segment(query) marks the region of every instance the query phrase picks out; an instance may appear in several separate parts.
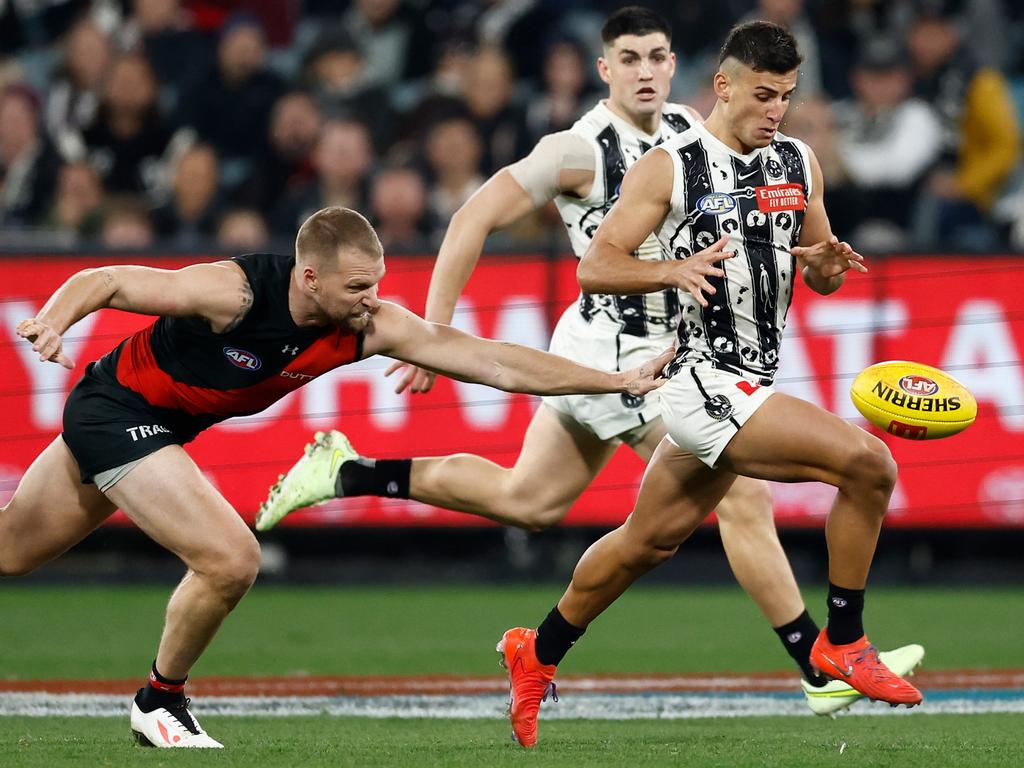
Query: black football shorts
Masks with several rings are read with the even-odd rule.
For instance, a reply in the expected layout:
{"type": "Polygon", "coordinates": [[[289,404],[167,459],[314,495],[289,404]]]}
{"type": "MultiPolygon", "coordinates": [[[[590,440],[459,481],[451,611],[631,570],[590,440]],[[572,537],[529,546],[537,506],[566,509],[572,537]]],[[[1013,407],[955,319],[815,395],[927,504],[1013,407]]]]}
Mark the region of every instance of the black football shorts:
{"type": "Polygon", "coordinates": [[[88,366],[85,374],[69,395],[64,408],[62,437],[78,464],[83,483],[93,483],[96,474],[144,457],[168,445],[180,445],[192,439],[193,434],[184,434],[176,428],[173,411],[153,407],[139,395],[117,383],[96,375],[94,362],[88,366]]]}

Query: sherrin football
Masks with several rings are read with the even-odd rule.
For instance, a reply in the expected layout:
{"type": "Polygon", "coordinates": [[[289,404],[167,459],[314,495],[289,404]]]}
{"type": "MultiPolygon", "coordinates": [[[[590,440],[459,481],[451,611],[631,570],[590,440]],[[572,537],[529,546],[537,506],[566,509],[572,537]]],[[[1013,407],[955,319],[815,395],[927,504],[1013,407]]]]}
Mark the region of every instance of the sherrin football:
{"type": "Polygon", "coordinates": [[[974,422],[977,414],[977,402],[969,390],[953,377],[934,367],[907,361],[888,361],[875,364],[863,370],[855,379],[851,388],[851,398],[858,411],[869,421],[883,430],[896,436],[918,440],[943,438],[959,433],[974,422]]]}

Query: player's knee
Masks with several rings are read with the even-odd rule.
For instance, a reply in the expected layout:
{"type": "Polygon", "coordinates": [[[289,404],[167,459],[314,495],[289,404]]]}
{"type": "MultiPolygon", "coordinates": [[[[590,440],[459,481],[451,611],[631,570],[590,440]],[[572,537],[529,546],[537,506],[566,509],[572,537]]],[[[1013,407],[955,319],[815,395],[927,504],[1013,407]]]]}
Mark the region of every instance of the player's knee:
{"type": "Polygon", "coordinates": [[[621,543],[624,565],[639,573],[643,573],[660,565],[672,557],[677,551],[686,534],[663,530],[641,532],[632,527],[630,518],[626,525],[625,536],[621,543]]]}
{"type": "Polygon", "coordinates": [[[638,570],[645,572],[654,569],[673,557],[678,550],[678,546],[665,542],[648,542],[646,545],[636,550],[632,559],[632,565],[638,570]]]}
{"type": "Polygon", "coordinates": [[[556,525],[562,521],[568,512],[570,505],[555,503],[537,503],[521,508],[521,519],[523,523],[523,527],[529,531],[535,533],[544,531],[556,525]]]}
{"type": "Polygon", "coordinates": [[[897,466],[887,446],[881,440],[867,434],[854,450],[848,464],[848,477],[861,488],[889,495],[895,486],[898,470],[897,466]]]}
{"type": "Polygon", "coordinates": [[[741,525],[754,525],[767,522],[773,526],[772,501],[771,491],[767,482],[743,478],[735,483],[716,509],[720,521],[741,525]]]}
{"type": "Polygon", "coordinates": [[[654,567],[660,565],[673,557],[680,546],[668,543],[661,544],[655,544],[650,550],[649,558],[654,567]]]}
{"type": "Polygon", "coordinates": [[[261,552],[258,542],[253,538],[247,541],[246,545],[237,549],[233,558],[232,567],[234,573],[233,586],[243,594],[252,586],[258,575],[261,563],[261,552]]]}
{"type": "Polygon", "coordinates": [[[249,589],[256,580],[260,566],[260,551],[258,543],[253,536],[248,540],[243,539],[213,555],[204,571],[218,593],[228,601],[237,602],[249,589]]]}
{"type": "Polygon", "coordinates": [[[39,564],[28,559],[23,555],[18,553],[16,548],[8,548],[0,545],[0,578],[16,577],[26,575],[35,570],[39,564]]]}
{"type": "MultiPolygon", "coordinates": [[[[19,547],[12,537],[6,535],[0,528],[0,577],[15,577],[25,575],[36,569],[39,564],[28,558],[23,547],[19,547]]],[[[0,509],[0,518],[6,509],[0,509]]]]}
{"type": "Polygon", "coordinates": [[[535,477],[528,482],[509,471],[499,491],[504,514],[513,521],[517,526],[534,533],[543,531],[559,523],[565,517],[571,505],[571,501],[564,501],[558,498],[553,498],[554,494],[546,493],[543,487],[537,485],[535,477]]]}

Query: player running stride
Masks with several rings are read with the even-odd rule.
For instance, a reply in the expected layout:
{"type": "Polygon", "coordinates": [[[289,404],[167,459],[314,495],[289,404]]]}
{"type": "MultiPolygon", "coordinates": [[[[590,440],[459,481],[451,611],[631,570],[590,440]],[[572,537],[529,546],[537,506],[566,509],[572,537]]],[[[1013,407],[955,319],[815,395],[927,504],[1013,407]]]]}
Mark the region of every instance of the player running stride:
{"type": "Polygon", "coordinates": [[[794,38],[779,25],[753,21],[734,28],[724,44],[713,83],[718,102],[708,120],[668,140],[637,162],[624,178],[619,200],[603,221],[578,269],[581,286],[587,292],[653,293],[683,283],[683,309],[678,328],[679,348],[659,397],[668,433],[647,468],[633,512],[622,526],[592,545],[578,563],[567,591],[537,629],[509,629],[497,646],[511,678],[510,716],[515,737],[523,747],[536,744],[538,707],[552,686],[556,667],[589,625],[640,576],[668,559],[725,495],[739,475],[786,482],[826,482],[838,490],[825,529],[829,552],[828,622],[811,649],[810,662],[825,675],[843,681],[870,698],[911,706],[921,703],[922,693],[889,669],[865,636],[862,620],[865,586],[879,532],[896,479],[897,468],[884,442],[816,406],[773,390],[784,324],[798,274],[816,293],[829,294],[841,287],[846,270],[866,271],[861,256],[832,234],[823,203],[822,174],[814,154],[802,143],[777,133],[797,82],[800,59],[794,38]],[[641,261],[631,256],[654,232],[671,261],[641,261]],[[680,278],[682,266],[700,264],[698,279],[680,278]]]}
{"type": "MultiPolygon", "coordinates": [[[[604,55],[598,60],[598,72],[609,87],[608,98],[598,103],[569,130],[544,137],[527,157],[495,174],[453,217],[439,252],[428,295],[425,316],[434,322],[451,323],[459,296],[478,261],[487,236],[554,200],[561,214],[576,255],[582,258],[600,224],[617,198],[624,174],[645,152],[699,123],[701,117],[689,107],[667,103],[675,65],[669,23],[648,8],[628,7],[612,13],[603,26],[604,55]]],[[[527,430],[520,456],[510,469],[473,454],[393,460],[362,459],[340,432],[318,433],[302,459],[273,487],[257,518],[257,529],[267,530],[292,511],[341,496],[373,495],[408,498],[537,531],[559,523],[623,442],[647,462],[667,432],[655,392],[645,398],[582,395],[545,398],[527,430]]],[[[830,715],[862,697],[843,681],[830,681],[814,673],[808,657],[819,628],[807,612],[774,526],[769,488],[765,482],[739,476],[717,508],[722,541],[737,580],[759,606],[785,648],[801,669],[801,684],[811,710],[830,715]]],[[[563,313],[551,340],[550,351],[583,363],[619,369],[629,367],[672,344],[682,308],[677,288],[685,287],[680,274],[671,283],[647,294],[621,290],[585,293],[563,313]]],[[[919,644],[884,653],[887,662],[904,675],[920,664],[924,651],[919,644]]],[[[403,374],[397,391],[427,392],[433,385],[434,373],[414,367],[403,374]]],[[[663,260],[662,244],[651,234],[637,248],[638,259],[649,265],[663,260]]],[[[706,239],[696,250],[714,242],[706,239]]]]}
{"type": "Polygon", "coordinates": [[[131,705],[131,728],[139,742],[149,746],[218,748],[223,745],[208,736],[191,713],[184,692],[187,675],[224,620],[256,579],[261,553],[252,532],[181,447],[206,428],[229,417],[256,413],[324,372],[378,353],[508,391],[548,394],[616,392],[638,398],[660,385],[656,378],[672,356],[670,351],[630,372],[604,373],[534,349],[485,340],[424,320],[394,304],[377,299],[377,285],[384,275],[383,252],[375,231],[360,214],[344,208],[325,208],[310,216],[298,231],[294,257],[258,254],[171,271],[135,266],[111,266],[81,271],[62,284],[36,317],[19,322],[16,334],[31,341],[41,360],[74,366],[62,350],[62,336],[78,319],[105,307],[161,317],[91,365],[69,395],[64,412],[64,430],[30,466],[7,506],[0,510],[0,576],[27,574],[71,548],[119,508],[146,534],[179,557],[189,569],[168,603],[164,629],[148,681],[131,705]]]}

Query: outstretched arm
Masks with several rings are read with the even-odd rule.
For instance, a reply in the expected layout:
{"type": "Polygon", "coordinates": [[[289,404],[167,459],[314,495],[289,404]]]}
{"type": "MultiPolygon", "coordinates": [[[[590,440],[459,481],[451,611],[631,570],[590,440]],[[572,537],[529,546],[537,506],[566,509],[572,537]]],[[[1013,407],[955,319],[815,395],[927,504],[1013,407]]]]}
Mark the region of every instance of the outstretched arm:
{"type": "Polygon", "coordinates": [[[682,260],[642,261],[634,258],[633,254],[666,217],[670,210],[673,181],[672,160],[666,151],[652,150],[647,153],[628,170],[622,182],[619,198],[602,222],[578,267],[577,276],[582,290],[587,293],[631,294],[650,293],[673,287],[693,293],[703,306],[707,304],[701,292],[714,294],[715,290],[707,281],[706,277],[725,275],[716,263],[734,255],[723,250],[728,239],[724,237],[708,248],[682,260]]]}
{"type": "Polygon", "coordinates": [[[660,371],[671,359],[672,349],[633,371],[609,373],[585,367],[558,356],[516,344],[479,338],[445,325],[428,322],[396,304],[383,302],[365,336],[364,355],[383,354],[464,381],[476,382],[506,391],[546,395],[620,392],[641,395],[661,385],[660,371]]]}
{"type": "Polygon", "coordinates": [[[841,287],[845,278],[845,272],[851,268],[861,272],[868,272],[863,263],[863,257],[847,243],[839,240],[832,232],[823,201],[823,175],[818,161],[813,152],[809,150],[811,163],[812,189],[808,202],[800,238],[801,245],[790,249],[800,264],[803,281],[814,291],[823,295],[833,293],[841,287]]]}
{"type": "Polygon", "coordinates": [[[84,270],[72,276],[54,293],[35,317],[24,320],[17,325],[16,333],[32,342],[34,351],[40,355],[40,360],[56,362],[69,369],[74,363],[63,353],[61,337],[68,328],[86,315],[103,308],[114,308],[146,315],[203,316],[215,331],[224,332],[241,322],[252,303],[252,294],[242,269],[230,261],[209,264],[199,264],[172,271],[131,265],[110,266],[84,270]]]}

